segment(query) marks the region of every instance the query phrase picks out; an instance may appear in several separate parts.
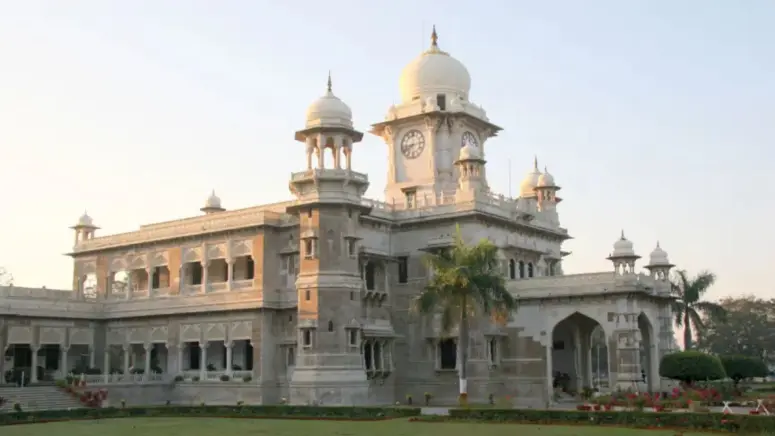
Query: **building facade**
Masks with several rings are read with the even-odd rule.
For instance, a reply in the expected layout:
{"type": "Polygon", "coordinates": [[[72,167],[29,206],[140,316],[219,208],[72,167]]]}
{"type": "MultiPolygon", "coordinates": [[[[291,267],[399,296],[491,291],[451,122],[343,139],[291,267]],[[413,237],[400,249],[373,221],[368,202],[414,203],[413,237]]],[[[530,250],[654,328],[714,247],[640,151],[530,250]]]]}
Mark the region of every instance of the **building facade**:
{"type": "MultiPolygon", "coordinates": [[[[468,243],[487,238],[499,247],[504,279],[521,307],[506,320],[477,319],[473,324],[468,351],[469,397],[480,402],[490,395],[543,404],[556,400],[558,390],[575,391],[588,387],[658,390],[658,359],[673,348],[668,275],[672,266],[659,244],[649,257],[648,274],[635,272],[638,257],[623,233],[613,246],[610,272],[564,275],[562,243],[570,237],[558,218],[559,188],[553,176],[534,163],[515,199],[493,193],[487,182],[485,152],[488,141],[501,131],[469,97],[471,79],[464,65],[440,49],[434,29],[430,48],[410,63],[400,77],[402,103],[390,107],[387,116],[370,130],[386,142],[388,173],[384,202],[363,198],[369,183],[367,174],[356,172],[357,144],[364,135],[353,127],[351,109],[333,94],[330,77],[327,92],[308,107],[304,128],[294,134],[306,164],[290,176],[291,201],[227,211],[213,192],[197,217],[142,226],[133,232],[98,237],[93,219],[84,213],[74,227],[72,290],[56,290],[9,287],[0,289],[0,345],[5,351],[0,370],[40,367],[54,376],[90,368],[89,381],[119,388],[147,389],[177,378],[179,390],[197,386],[197,398],[232,401],[209,393],[233,387],[252,402],[308,404],[385,404],[431,393],[440,403],[457,401],[459,360],[456,331],[441,331],[439,320],[411,312],[412,301],[431,277],[422,260],[425,254],[451,246],[457,228],[468,243]]],[[[33,383],[41,376],[32,370],[33,383]]]]}

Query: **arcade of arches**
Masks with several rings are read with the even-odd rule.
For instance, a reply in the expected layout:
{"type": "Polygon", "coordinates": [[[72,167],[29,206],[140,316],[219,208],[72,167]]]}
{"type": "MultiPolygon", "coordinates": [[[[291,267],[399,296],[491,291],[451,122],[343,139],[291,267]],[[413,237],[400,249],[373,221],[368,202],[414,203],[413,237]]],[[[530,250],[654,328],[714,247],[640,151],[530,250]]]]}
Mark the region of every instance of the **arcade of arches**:
{"type": "Polygon", "coordinates": [[[595,388],[605,391],[610,389],[625,388],[642,391],[646,391],[659,386],[659,380],[656,374],[658,363],[656,358],[653,327],[644,313],[637,315],[637,328],[615,331],[617,339],[613,339],[607,335],[600,322],[578,312],[575,312],[556,324],[552,332],[552,345],[549,365],[552,370],[552,387],[555,393],[571,393],[579,392],[585,388],[595,388]],[[632,342],[621,342],[626,338],[632,342]]]}

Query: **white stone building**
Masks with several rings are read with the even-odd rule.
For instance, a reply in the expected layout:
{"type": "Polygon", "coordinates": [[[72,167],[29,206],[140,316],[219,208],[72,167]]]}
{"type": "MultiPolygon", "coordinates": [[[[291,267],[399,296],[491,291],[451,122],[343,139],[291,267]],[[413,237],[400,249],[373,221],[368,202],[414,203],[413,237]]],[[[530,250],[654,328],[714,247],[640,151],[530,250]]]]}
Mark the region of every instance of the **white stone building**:
{"type": "Polygon", "coordinates": [[[478,319],[470,337],[469,393],[473,401],[484,401],[490,394],[543,404],[555,400],[556,384],[571,392],[585,387],[659,389],[658,358],[674,346],[667,275],[672,266],[659,244],[648,259],[649,274],[636,273],[634,245],[622,235],[614,244],[609,272],[564,275],[562,243],[570,237],[558,218],[558,182],[536,163],[520,185],[518,199],[496,194],[486,182],[486,143],[501,130],[469,96],[471,79],[464,65],[438,47],[435,29],[430,48],[407,65],[400,78],[401,99],[370,132],[385,139],[389,174],[383,202],[362,197],[369,184],[367,175],[357,171],[356,145],[364,135],[353,128],[351,109],[333,94],[330,79],[326,93],[307,109],[305,127],[294,135],[306,157],[306,167],[291,175],[289,186],[294,200],[236,210],[225,210],[215,192],[207,199],[200,216],[143,226],[131,233],[96,236],[98,228],[86,213],[75,224],[73,289],[56,290],[9,287],[0,289],[0,346],[5,352],[0,371],[41,366],[53,377],[87,366],[101,371],[85,378],[139,402],[185,401],[278,403],[284,398],[293,403],[354,404],[392,403],[431,392],[440,403],[457,401],[457,332],[441,332],[437,320],[421,319],[408,309],[430,274],[421,262],[424,253],[450,246],[457,225],[470,243],[487,237],[500,248],[506,284],[521,306],[504,324],[478,319]],[[176,376],[183,379],[172,389],[169,382],[176,376]]]}

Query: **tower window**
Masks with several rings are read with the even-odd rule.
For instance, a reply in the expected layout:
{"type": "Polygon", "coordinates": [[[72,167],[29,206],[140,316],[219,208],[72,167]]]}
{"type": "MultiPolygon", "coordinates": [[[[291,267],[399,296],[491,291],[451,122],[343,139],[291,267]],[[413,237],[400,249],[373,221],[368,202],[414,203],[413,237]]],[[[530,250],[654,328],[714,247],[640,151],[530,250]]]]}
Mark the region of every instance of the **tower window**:
{"type": "Polygon", "coordinates": [[[305,289],[305,299],[306,301],[310,301],[311,297],[311,292],[308,288],[306,291],[305,289]]]}
{"type": "Polygon", "coordinates": [[[398,258],[398,283],[404,284],[408,283],[408,256],[403,256],[398,258]]]}
{"type": "Polygon", "coordinates": [[[437,94],[437,105],[441,111],[445,111],[446,109],[446,96],[443,94],[437,94]]]}
{"type": "Polygon", "coordinates": [[[355,329],[351,329],[348,331],[349,345],[352,346],[357,346],[358,338],[358,331],[355,329]]]}
{"type": "Polygon", "coordinates": [[[314,239],[309,238],[304,240],[304,254],[305,258],[313,258],[315,253],[315,248],[314,239]]]}
{"type": "Polygon", "coordinates": [[[305,329],[302,333],[302,342],[304,347],[310,347],[312,344],[311,330],[305,329]]]}
{"type": "Polygon", "coordinates": [[[414,190],[407,190],[408,191],[405,191],[406,209],[412,209],[416,207],[416,191],[414,190]]]}
{"type": "Polygon", "coordinates": [[[333,332],[334,330],[334,326],[333,321],[330,320],[328,323],[328,330],[329,332],[333,332]]]}
{"type": "Polygon", "coordinates": [[[457,363],[457,343],[452,339],[446,339],[438,342],[439,353],[438,351],[440,369],[445,370],[449,370],[456,369],[457,363]]]}
{"type": "Polygon", "coordinates": [[[356,257],[356,240],[353,238],[347,238],[346,241],[347,249],[347,253],[349,257],[356,257]]]}

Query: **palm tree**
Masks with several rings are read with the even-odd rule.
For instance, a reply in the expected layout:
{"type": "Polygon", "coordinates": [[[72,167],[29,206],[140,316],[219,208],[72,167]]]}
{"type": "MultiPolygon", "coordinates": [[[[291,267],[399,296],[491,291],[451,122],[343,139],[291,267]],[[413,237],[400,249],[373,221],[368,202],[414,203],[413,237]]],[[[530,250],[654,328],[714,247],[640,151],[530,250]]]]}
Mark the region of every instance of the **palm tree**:
{"type": "Polygon", "coordinates": [[[678,270],[672,282],[672,292],[676,298],[673,304],[673,311],[675,315],[675,322],[678,327],[684,326],[684,350],[692,350],[693,342],[692,331],[699,333],[705,329],[705,325],[702,319],[702,315],[724,318],[727,311],[719,304],[700,300],[703,294],[715,283],[716,277],[713,273],[706,271],[701,272],[695,277],[690,279],[685,270],[678,270]]]}
{"type": "Polygon", "coordinates": [[[484,240],[473,246],[465,245],[458,227],[454,246],[426,256],[426,264],[435,274],[419,296],[414,300],[414,310],[425,315],[440,313],[442,333],[447,333],[454,325],[458,326],[459,337],[458,354],[460,358],[459,377],[461,394],[467,394],[466,369],[469,332],[469,319],[482,315],[497,317],[497,322],[506,322],[509,313],[517,308],[516,301],[506,288],[498,257],[498,248],[488,240],[484,240]]]}

